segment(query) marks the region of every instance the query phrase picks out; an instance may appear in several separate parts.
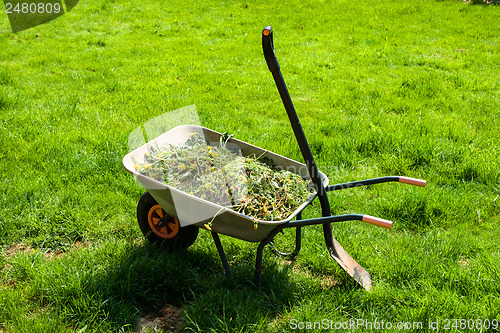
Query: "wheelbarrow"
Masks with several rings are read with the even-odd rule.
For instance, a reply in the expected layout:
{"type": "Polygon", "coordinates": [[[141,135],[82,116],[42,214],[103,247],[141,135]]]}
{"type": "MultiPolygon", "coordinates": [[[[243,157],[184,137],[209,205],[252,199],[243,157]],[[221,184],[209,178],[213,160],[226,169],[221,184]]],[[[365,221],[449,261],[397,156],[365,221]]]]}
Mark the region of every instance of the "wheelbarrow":
{"type": "Polygon", "coordinates": [[[331,185],[326,175],[318,169],[282,76],[274,50],[272,28],[268,26],[262,30],[262,44],[265,59],[276,84],[304,160],[304,164],[231,137],[228,141],[239,148],[243,156],[264,156],[272,160],[278,168],[289,170],[312,182],[316,192],[285,219],[276,221],[258,220],[212,202],[202,199],[141,174],[135,170],[135,164],[144,162],[146,153],[154,147],[183,144],[195,132],[203,136],[208,144],[216,146],[220,142],[223,134],[201,126],[193,125],[179,125],[126,155],[123,160],[123,165],[128,172],[134,175],[137,181],[148,190],[140,198],[137,208],[137,218],[140,229],[149,241],[173,248],[186,248],[193,244],[198,234],[199,229],[209,229],[220,257],[224,269],[227,275],[232,275],[219,235],[221,234],[247,241],[259,243],[256,252],[254,284],[259,288],[261,284],[263,249],[268,244],[273,246],[273,239],[278,233],[287,228],[295,228],[295,248],[291,253],[276,252],[282,256],[297,255],[301,247],[301,227],[313,225],[322,225],[326,247],[331,256],[345,271],[367,290],[371,288],[371,279],[369,273],[355,261],[333,237],[331,223],[357,220],[388,229],[392,229],[392,222],[381,218],[358,214],[332,215],[327,192],[387,182],[399,182],[423,187],[427,183],[423,180],[399,176],[389,176],[331,185]],[[317,198],[319,200],[322,217],[302,219],[302,211],[317,198]],[[259,228],[254,228],[256,221],[259,228]],[[207,228],[208,221],[211,227],[207,228]]]}

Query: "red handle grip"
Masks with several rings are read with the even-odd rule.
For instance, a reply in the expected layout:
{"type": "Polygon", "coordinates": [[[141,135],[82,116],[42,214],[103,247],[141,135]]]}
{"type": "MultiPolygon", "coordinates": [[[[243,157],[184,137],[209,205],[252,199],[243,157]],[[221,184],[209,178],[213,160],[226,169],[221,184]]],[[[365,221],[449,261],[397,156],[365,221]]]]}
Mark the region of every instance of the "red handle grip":
{"type": "Polygon", "coordinates": [[[393,222],[388,220],[383,219],[367,215],[363,215],[362,220],[364,222],[366,222],[370,224],[388,229],[392,229],[393,222]]]}
{"type": "Polygon", "coordinates": [[[426,186],[426,181],[424,180],[414,178],[406,177],[399,177],[399,182],[403,183],[417,186],[424,187],[426,186]]]}

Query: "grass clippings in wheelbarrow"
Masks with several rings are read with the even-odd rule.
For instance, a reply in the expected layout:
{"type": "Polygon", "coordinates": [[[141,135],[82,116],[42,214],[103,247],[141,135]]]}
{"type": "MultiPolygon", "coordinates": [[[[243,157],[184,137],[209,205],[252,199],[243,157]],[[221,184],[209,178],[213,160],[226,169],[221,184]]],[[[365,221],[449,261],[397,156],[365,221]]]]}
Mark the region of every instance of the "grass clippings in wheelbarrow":
{"type": "Polygon", "coordinates": [[[210,146],[200,134],[192,133],[189,139],[182,145],[170,145],[163,147],[151,147],[151,151],[145,154],[145,164],[135,164],[135,168],[139,173],[197,197],[204,199],[257,219],[268,221],[275,221],[285,219],[309,198],[314,192],[311,182],[294,173],[284,170],[279,170],[273,166],[273,161],[264,157],[255,155],[244,157],[230,150],[226,145],[231,136],[224,134],[221,138],[219,147],[210,146]]]}

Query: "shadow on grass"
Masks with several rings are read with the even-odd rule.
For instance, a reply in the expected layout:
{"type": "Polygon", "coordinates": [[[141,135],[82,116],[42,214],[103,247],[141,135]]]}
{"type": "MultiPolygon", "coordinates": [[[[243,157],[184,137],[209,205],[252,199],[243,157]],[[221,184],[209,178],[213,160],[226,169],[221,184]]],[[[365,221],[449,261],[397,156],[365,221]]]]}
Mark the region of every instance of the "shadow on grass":
{"type": "MultiPolygon", "coordinates": [[[[132,246],[116,261],[87,280],[85,293],[98,296],[98,302],[102,304],[98,321],[102,320],[108,329],[119,331],[178,331],[229,331],[245,329],[254,330],[259,326],[265,324],[291,303],[297,287],[290,279],[290,269],[273,263],[268,258],[264,258],[263,286],[260,290],[253,286],[255,249],[236,254],[226,250],[234,276],[229,278],[225,275],[214,245],[212,250],[195,246],[186,250],[166,250],[154,245],[132,246]]],[[[83,323],[80,317],[76,322],[83,323]]]]}

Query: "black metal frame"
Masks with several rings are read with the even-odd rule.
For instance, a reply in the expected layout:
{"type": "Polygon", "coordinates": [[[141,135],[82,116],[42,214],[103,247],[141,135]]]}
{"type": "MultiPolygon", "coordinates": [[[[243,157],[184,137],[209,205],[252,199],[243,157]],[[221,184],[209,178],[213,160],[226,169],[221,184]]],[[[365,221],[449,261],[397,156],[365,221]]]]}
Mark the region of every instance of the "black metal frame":
{"type": "MultiPolygon", "coordinates": [[[[317,197],[321,203],[322,218],[302,219],[302,211],[298,214],[295,220],[279,225],[269,233],[267,237],[259,243],[256,254],[255,271],[255,278],[254,283],[259,288],[261,284],[261,279],[263,252],[264,246],[270,244],[276,253],[283,256],[289,256],[298,254],[301,247],[301,228],[304,226],[322,224],[326,246],[331,255],[339,264],[345,270],[362,285],[369,290],[371,282],[368,273],[351,258],[333,237],[331,223],[356,220],[363,221],[368,217],[373,220],[379,220],[385,222],[391,222],[359,214],[351,214],[331,216],[330,205],[327,192],[361,186],[365,186],[387,182],[402,182],[415,185],[425,186],[425,181],[397,176],[390,176],[332,185],[324,187],[316,164],[289,94],[274,52],[273,33],[271,26],[266,26],[262,33],[262,43],[264,55],[277,87],[310,176],[317,192],[317,197]],[[295,250],[289,253],[284,253],[277,250],[272,242],[275,236],[285,228],[296,228],[295,250]]],[[[228,276],[232,275],[231,270],[217,233],[211,232],[225,271],[228,276]]]]}

